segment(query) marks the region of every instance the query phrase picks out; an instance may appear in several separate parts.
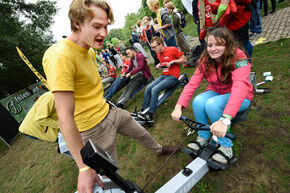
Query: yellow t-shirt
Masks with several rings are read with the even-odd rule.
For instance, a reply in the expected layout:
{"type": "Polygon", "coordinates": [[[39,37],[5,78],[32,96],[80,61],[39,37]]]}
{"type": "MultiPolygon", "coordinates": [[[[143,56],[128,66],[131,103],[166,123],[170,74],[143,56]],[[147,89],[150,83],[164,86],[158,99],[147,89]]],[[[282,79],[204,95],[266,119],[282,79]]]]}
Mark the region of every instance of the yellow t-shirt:
{"type": "Polygon", "coordinates": [[[57,91],[74,91],[75,107],[74,118],[77,126],[80,132],[88,130],[96,125],[104,119],[108,113],[109,109],[109,106],[103,96],[103,88],[99,74],[92,60],[92,58],[88,50],[79,46],[73,42],[67,39],[65,39],[51,46],[45,53],[43,59],[43,66],[48,82],[49,88],[52,92],[57,91]]]}
{"type": "Polygon", "coordinates": [[[33,136],[39,139],[51,142],[55,142],[57,139],[58,133],[59,131],[57,115],[55,107],[54,98],[52,93],[51,92],[47,92],[40,96],[39,98],[31,108],[20,125],[19,130],[21,132],[28,135],[33,136]]]}

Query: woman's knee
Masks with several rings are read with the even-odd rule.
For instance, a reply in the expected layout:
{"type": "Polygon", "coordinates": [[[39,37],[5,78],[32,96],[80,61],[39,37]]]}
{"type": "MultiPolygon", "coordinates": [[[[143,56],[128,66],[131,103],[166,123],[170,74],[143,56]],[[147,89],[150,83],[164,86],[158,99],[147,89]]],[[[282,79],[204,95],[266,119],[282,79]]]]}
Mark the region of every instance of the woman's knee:
{"type": "Polygon", "coordinates": [[[194,99],[192,103],[192,105],[193,109],[201,107],[205,107],[204,106],[206,102],[208,100],[201,95],[197,95],[194,99]]]}
{"type": "Polygon", "coordinates": [[[206,111],[214,111],[217,107],[217,102],[216,104],[217,100],[216,102],[213,98],[211,98],[207,100],[205,104],[205,107],[206,111]]]}

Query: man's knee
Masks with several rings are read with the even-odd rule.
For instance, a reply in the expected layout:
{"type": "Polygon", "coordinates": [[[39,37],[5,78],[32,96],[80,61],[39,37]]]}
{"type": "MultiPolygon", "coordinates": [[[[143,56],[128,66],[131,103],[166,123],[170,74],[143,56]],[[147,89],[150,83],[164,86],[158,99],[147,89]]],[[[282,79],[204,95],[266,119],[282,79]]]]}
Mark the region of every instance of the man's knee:
{"type": "Polygon", "coordinates": [[[157,86],[156,86],[152,88],[151,91],[151,95],[158,95],[160,91],[159,90],[157,86]]]}
{"type": "Polygon", "coordinates": [[[116,108],[116,111],[117,117],[118,115],[120,119],[124,120],[128,120],[133,117],[131,115],[128,111],[118,108],[116,108]]]}

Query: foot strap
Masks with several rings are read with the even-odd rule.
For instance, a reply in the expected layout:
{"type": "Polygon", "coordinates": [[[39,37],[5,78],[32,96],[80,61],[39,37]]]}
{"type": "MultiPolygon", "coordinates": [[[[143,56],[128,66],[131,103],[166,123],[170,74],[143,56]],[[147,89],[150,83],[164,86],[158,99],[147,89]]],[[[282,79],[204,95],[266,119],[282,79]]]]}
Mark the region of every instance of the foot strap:
{"type": "Polygon", "coordinates": [[[217,153],[224,157],[227,161],[228,164],[230,162],[230,158],[221,151],[219,150],[217,150],[216,153],[217,153]]]}

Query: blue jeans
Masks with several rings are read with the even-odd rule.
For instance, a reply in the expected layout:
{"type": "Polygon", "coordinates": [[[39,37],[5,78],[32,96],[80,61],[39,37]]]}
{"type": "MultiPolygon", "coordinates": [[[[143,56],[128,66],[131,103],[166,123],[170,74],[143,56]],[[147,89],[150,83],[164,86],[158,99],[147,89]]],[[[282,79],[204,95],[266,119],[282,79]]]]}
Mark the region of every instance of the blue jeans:
{"type": "MultiPolygon", "coordinates": [[[[194,116],[196,121],[201,123],[208,124],[208,119],[213,123],[219,120],[222,115],[226,105],[227,105],[230,95],[230,93],[224,94],[221,95],[213,91],[209,90],[200,94],[195,97],[192,103],[192,105],[194,116]]],[[[223,146],[228,147],[232,147],[233,145],[232,141],[229,139],[225,137],[222,138],[218,137],[218,143],[223,146]]],[[[239,110],[239,112],[244,110],[247,109],[251,102],[250,100],[246,99],[245,98],[239,110]]],[[[204,139],[208,139],[210,136],[210,131],[198,131],[198,135],[204,139]]]]}
{"type": "Polygon", "coordinates": [[[119,75],[116,80],[113,83],[110,88],[107,92],[104,98],[107,100],[110,100],[112,97],[117,91],[120,86],[128,80],[129,79],[125,77],[125,76],[121,78],[119,75]]]}
{"type": "Polygon", "coordinates": [[[146,88],[143,100],[142,108],[145,109],[149,107],[149,113],[150,111],[153,115],[156,111],[156,110],[158,102],[158,96],[160,92],[166,89],[174,86],[178,81],[179,80],[175,77],[170,75],[162,75],[156,79],[149,85],[146,88]]]}
{"type": "Polygon", "coordinates": [[[244,43],[244,47],[249,56],[249,62],[251,62],[251,59],[253,51],[253,47],[250,41],[248,40],[244,43]]]}
{"type": "Polygon", "coordinates": [[[166,46],[170,47],[168,46],[173,46],[177,47],[176,41],[175,38],[175,34],[174,36],[167,40],[167,39],[165,36],[164,38],[166,45],[166,46]]]}
{"type": "Polygon", "coordinates": [[[251,12],[252,16],[251,14],[250,23],[250,31],[253,33],[261,33],[262,31],[262,23],[260,11],[260,3],[259,1],[261,0],[257,0],[256,3],[257,9],[253,8],[251,12]]]}

